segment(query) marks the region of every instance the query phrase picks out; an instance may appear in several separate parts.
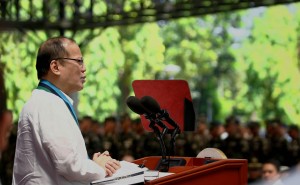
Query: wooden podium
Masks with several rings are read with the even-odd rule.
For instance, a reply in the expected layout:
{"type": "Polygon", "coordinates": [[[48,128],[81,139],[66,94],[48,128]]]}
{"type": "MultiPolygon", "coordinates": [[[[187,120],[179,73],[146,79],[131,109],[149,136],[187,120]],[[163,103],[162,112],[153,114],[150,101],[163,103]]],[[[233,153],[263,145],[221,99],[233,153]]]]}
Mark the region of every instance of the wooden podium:
{"type": "MultiPolygon", "coordinates": [[[[175,173],[174,174],[156,179],[145,183],[147,185],[168,184],[177,185],[188,185],[192,184],[211,185],[247,185],[247,159],[213,159],[206,158],[184,157],[171,157],[170,164],[169,172],[175,173]]],[[[151,170],[155,170],[160,163],[161,157],[159,156],[149,156],[151,157],[146,157],[135,160],[134,163],[139,164],[144,164],[147,168],[151,170]]]]}

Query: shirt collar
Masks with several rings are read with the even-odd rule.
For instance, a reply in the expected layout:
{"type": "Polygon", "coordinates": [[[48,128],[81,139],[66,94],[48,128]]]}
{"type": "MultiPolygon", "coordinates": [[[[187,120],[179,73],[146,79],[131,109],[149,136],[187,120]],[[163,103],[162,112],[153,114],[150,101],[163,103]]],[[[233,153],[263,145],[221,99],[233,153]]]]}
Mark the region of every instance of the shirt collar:
{"type": "Polygon", "coordinates": [[[73,99],[66,94],[62,91],[59,89],[66,97],[70,102],[73,106],[74,101],[73,100],[73,99]]]}

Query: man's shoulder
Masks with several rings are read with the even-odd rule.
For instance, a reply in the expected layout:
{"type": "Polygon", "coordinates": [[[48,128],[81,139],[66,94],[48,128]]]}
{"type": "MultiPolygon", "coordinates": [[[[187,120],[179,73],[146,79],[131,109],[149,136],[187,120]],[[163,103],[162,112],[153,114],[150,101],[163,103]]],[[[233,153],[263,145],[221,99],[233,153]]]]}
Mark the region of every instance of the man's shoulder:
{"type": "Polygon", "coordinates": [[[19,117],[19,121],[21,121],[21,120],[26,122],[35,119],[41,115],[48,114],[62,110],[58,107],[64,107],[65,105],[63,101],[60,98],[53,94],[44,90],[34,89],[31,96],[24,105],[21,112],[19,117]]]}
{"type": "Polygon", "coordinates": [[[27,104],[34,103],[42,104],[45,103],[45,104],[58,103],[56,102],[62,100],[57,96],[56,95],[46,91],[38,89],[34,89],[30,98],[27,102],[27,104]]]}
{"type": "Polygon", "coordinates": [[[25,112],[30,112],[33,110],[39,109],[47,107],[48,108],[59,105],[61,103],[63,103],[61,99],[55,95],[51,93],[47,92],[43,90],[42,90],[37,89],[33,90],[31,97],[28,100],[24,105],[22,111],[25,112]]]}

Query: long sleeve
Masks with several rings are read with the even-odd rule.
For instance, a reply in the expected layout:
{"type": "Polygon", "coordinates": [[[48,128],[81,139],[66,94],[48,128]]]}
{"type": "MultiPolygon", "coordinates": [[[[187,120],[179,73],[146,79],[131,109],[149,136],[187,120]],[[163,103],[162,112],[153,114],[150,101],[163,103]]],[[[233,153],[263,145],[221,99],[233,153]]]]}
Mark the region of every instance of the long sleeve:
{"type": "Polygon", "coordinates": [[[104,178],[105,174],[105,170],[88,158],[84,141],[79,128],[64,102],[58,97],[50,93],[39,90],[35,90],[29,102],[24,107],[19,122],[18,135],[14,171],[14,182],[17,184],[32,184],[36,183],[49,184],[86,184],[98,179],[104,178]],[[27,169],[23,169],[25,165],[27,169]]]}

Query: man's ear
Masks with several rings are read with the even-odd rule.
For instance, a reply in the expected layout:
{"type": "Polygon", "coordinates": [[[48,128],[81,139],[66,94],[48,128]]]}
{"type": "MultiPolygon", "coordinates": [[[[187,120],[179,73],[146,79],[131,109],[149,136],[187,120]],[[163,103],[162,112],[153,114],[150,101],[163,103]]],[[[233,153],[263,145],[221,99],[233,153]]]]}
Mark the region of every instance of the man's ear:
{"type": "Polygon", "coordinates": [[[52,60],[50,63],[50,70],[53,74],[58,75],[60,75],[60,65],[58,61],[56,60],[52,60]]]}

